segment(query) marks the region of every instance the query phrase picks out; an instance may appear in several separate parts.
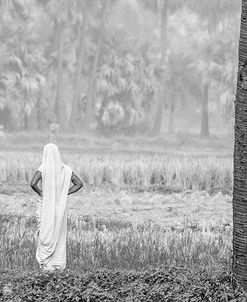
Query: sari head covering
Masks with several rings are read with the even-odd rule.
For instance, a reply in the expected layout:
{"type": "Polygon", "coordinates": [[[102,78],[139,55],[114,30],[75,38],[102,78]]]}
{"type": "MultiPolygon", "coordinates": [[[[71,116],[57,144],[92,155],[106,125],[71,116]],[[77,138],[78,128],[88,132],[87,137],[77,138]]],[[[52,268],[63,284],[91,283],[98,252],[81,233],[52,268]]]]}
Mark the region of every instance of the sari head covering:
{"type": "Polygon", "coordinates": [[[36,254],[36,258],[42,268],[49,270],[53,270],[55,268],[60,268],[64,269],[66,265],[66,244],[67,222],[67,198],[72,172],[70,167],[62,163],[58,148],[54,143],[45,144],[43,151],[42,165],[38,169],[42,174],[42,191],[43,195],[38,242],[36,254]]]}

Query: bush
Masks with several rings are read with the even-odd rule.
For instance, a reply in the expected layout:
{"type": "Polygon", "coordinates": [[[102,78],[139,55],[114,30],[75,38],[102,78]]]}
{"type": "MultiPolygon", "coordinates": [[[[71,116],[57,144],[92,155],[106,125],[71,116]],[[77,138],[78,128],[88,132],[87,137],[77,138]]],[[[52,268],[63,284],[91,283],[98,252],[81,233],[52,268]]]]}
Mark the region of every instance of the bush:
{"type": "Polygon", "coordinates": [[[193,302],[208,301],[220,302],[227,301],[246,301],[247,296],[240,287],[233,288],[231,281],[231,274],[224,270],[211,269],[207,271],[203,270],[191,271],[188,269],[172,267],[162,267],[160,268],[150,268],[144,271],[108,270],[103,269],[94,271],[77,273],[73,271],[67,270],[62,272],[44,273],[37,271],[25,273],[16,273],[10,272],[1,277],[0,282],[0,298],[3,301],[86,301],[141,301],[195,301],[193,302]]]}

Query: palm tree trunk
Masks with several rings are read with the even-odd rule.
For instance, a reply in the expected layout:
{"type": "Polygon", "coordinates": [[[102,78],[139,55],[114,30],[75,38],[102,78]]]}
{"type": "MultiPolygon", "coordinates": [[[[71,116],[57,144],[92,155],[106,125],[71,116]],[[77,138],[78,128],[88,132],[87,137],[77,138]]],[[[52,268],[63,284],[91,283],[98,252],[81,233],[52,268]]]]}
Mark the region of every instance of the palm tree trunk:
{"type": "MultiPolygon", "coordinates": [[[[246,150],[247,140],[247,129],[246,125],[247,115],[247,91],[243,90],[240,84],[240,79],[238,79],[237,86],[237,90],[235,104],[235,130],[234,153],[233,191],[233,268],[234,276],[243,286],[246,291],[247,289],[247,179],[246,175],[247,167],[247,154],[246,150]]],[[[242,8],[241,25],[239,47],[239,67],[247,56],[247,10],[246,1],[242,1],[242,8]]]]}
{"type": "MultiPolygon", "coordinates": [[[[209,92],[210,86],[211,84],[209,79],[208,83],[205,84],[204,89],[204,96],[202,100],[201,115],[201,129],[200,136],[203,138],[208,138],[210,134],[209,131],[209,121],[208,112],[209,92]]],[[[209,34],[215,33],[215,26],[211,24],[209,20],[208,21],[208,29],[207,29],[209,34]]],[[[209,50],[207,50],[206,54],[206,58],[207,66],[211,65],[210,64],[211,55],[211,51],[209,50]]],[[[207,77],[210,78],[208,70],[207,71],[207,77]]],[[[210,13],[208,12],[207,12],[208,14],[210,13]]]]}
{"type": "Polygon", "coordinates": [[[38,127],[37,125],[38,130],[43,130],[42,127],[42,118],[41,103],[41,97],[42,93],[39,93],[39,95],[37,99],[37,106],[36,104],[37,112],[37,121],[38,127]]]}
{"type": "Polygon", "coordinates": [[[90,130],[90,125],[94,123],[95,118],[94,113],[94,91],[96,79],[96,75],[99,63],[103,39],[104,25],[104,15],[106,8],[106,4],[103,4],[101,14],[100,29],[99,36],[97,44],[96,52],[94,60],[92,73],[89,85],[88,98],[88,100],[85,113],[84,125],[84,129],[89,130],[90,130]]]}
{"type": "Polygon", "coordinates": [[[174,124],[174,117],[175,105],[173,101],[171,101],[169,113],[168,129],[168,133],[170,134],[174,134],[175,130],[174,127],[175,129],[174,124]]]}
{"type": "Polygon", "coordinates": [[[153,124],[152,133],[153,135],[157,135],[160,134],[161,124],[162,124],[163,110],[164,103],[163,96],[161,93],[158,96],[158,103],[156,107],[157,109],[155,116],[154,122],[153,124]]]}
{"type": "Polygon", "coordinates": [[[60,23],[57,28],[58,40],[58,54],[57,81],[57,92],[56,96],[55,109],[56,115],[60,125],[60,129],[65,131],[67,122],[66,119],[66,111],[65,104],[63,98],[63,57],[64,43],[63,39],[64,31],[64,27],[62,23],[60,23]]]}
{"type": "Polygon", "coordinates": [[[33,108],[32,112],[28,115],[29,114],[25,114],[25,129],[29,131],[36,130],[37,128],[37,113],[35,108],[33,108]]]}
{"type": "MultiPolygon", "coordinates": [[[[28,131],[29,131],[37,129],[37,102],[35,107],[31,109],[31,112],[27,113],[28,112],[24,112],[24,129],[28,131]]],[[[28,99],[28,96],[26,92],[25,95],[25,99],[28,99]]]]}
{"type": "Polygon", "coordinates": [[[83,23],[81,29],[80,37],[80,41],[77,58],[77,65],[75,77],[73,93],[72,108],[70,119],[70,124],[71,128],[75,130],[76,126],[78,123],[78,105],[80,94],[81,73],[84,58],[85,50],[85,28],[86,24],[85,20],[85,16],[83,16],[83,23]]]}
{"type": "Polygon", "coordinates": [[[204,90],[204,94],[202,99],[201,116],[201,129],[200,136],[204,138],[210,137],[209,136],[209,128],[208,111],[208,104],[209,88],[209,84],[205,84],[204,90]]]}
{"type": "Polygon", "coordinates": [[[93,66],[92,75],[90,80],[88,96],[88,100],[86,109],[85,114],[84,125],[85,129],[89,130],[90,126],[94,121],[94,90],[96,78],[96,74],[99,62],[100,55],[102,42],[102,36],[100,35],[97,45],[96,55],[95,56],[93,66]]]}
{"type": "MultiPolygon", "coordinates": [[[[161,11],[161,58],[160,63],[162,67],[165,63],[165,60],[167,52],[167,38],[168,32],[167,28],[168,20],[168,1],[170,0],[164,0],[161,11]]],[[[152,129],[152,134],[157,135],[159,135],[162,122],[164,104],[165,100],[165,95],[163,87],[161,89],[161,94],[159,91],[159,96],[157,99],[158,104],[157,104],[154,123],[152,129]]],[[[161,85],[164,85],[165,81],[164,76],[160,77],[162,78],[161,85]]]]}

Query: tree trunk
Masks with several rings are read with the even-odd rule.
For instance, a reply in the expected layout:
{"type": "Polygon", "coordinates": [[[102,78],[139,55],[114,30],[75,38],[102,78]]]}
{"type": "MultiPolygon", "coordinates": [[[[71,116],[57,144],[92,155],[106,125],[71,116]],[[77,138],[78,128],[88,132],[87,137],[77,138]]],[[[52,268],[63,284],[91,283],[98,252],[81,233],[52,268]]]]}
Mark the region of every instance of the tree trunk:
{"type": "MultiPolygon", "coordinates": [[[[247,179],[246,175],[247,171],[247,115],[247,91],[242,89],[238,78],[235,105],[235,130],[234,153],[233,191],[233,270],[235,279],[241,283],[245,290],[247,290],[247,179]]],[[[239,67],[247,56],[247,2],[243,0],[242,3],[241,28],[240,32],[239,51],[239,67]]]]}
{"type": "Polygon", "coordinates": [[[25,130],[32,131],[32,130],[36,130],[38,128],[37,125],[37,113],[35,108],[33,108],[31,113],[28,115],[29,114],[25,114],[25,130]]]}
{"type": "Polygon", "coordinates": [[[0,107],[0,125],[3,125],[5,130],[7,129],[7,130],[11,129],[11,113],[9,108],[8,107],[4,107],[2,110],[0,107]]]}
{"type": "Polygon", "coordinates": [[[58,62],[57,71],[57,89],[55,107],[56,116],[60,125],[60,130],[65,130],[67,125],[66,116],[66,109],[65,104],[63,98],[63,60],[64,40],[64,27],[62,23],[60,23],[57,28],[58,40],[58,52],[57,58],[58,62]]]}
{"type": "MultiPolygon", "coordinates": [[[[170,0],[164,0],[161,11],[161,57],[160,64],[162,67],[165,63],[166,56],[167,52],[167,36],[168,32],[167,28],[168,18],[168,1],[170,0]]],[[[162,122],[164,104],[165,100],[165,93],[163,87],[165,83],[165,79],[164,74],[161,78],[161,84],[162,88],[161,89],[161,94],[159,91],[159,96],[157,99],[158,104],[157,105],[155,115],[154,123],[152,129],[152,134],[155,135],[159,135],[162,122]]]]}
{"type": "Polygon", "coordinates": [[[155,116],[154,122],[153,124],[152,133],[153,135],[157,135],[161,133],[160,132],[162,121],[164,106],[163,94],[162,96],[161,92],[158,96],[158,100],[157,101],[158,103],[156,107],[157,109],[155,116]]]}
{"type": "Polygon", "coordinates": [[[99,62],[103,39],[104,25],[104,16],[107,4],[103,4],[102,10],[101,12],[100,27],[99,38],[97,44],[96,52],[94,60],[92,73],[89,86],[88,96],[88,100],[85,113],[84,126],[84,130],[85,128],[88,132],[91,128],[90,126],[94,123],[95,119],[94,110],[94,92],[96,77],[97,70],[99,62]]]}
{"type": "Polygon", "coordinates": [[[84,57],[85,51],[85,28],[86,24],[85,20],[85,16],[83,16],[83,21],[81,29],[80,38],[80,40],[76,64],[77,62],[76,72],[75,76],[73,94],[72,109],[70,119],[70,125],[73,130],[75,130],[76,126],[78,123],[78,118],[79,114],[78,109],[78,104],[80,96],[80,92],[81,74],[84,57]]]}
{"type": "MultiPolygon", "coordinates": [[[[33,108],[32,107],[29,113],[26,112],[24,108],[24,129],[28,131],[31,131],[37,129],[37,102],[33,108]]],[[[27,99],[28,99],[28,96],[26,92],[24,98],[27,99]]]]}
{"type": "MultiPolygon", "coordinates": [[[[209,94],[210,84],[211,86],[210,80],[208,80],[208,83],[205,84],[204,89],[204,93],[202,101],[201,114],[201,129],[200,136],[203,138],[208,138],[209,136],[209,127],[208,108],[209,94]]],[[[207,49],[206,54],[207,69],[206,76],[209,79],[210,79],[209,70],[210,63],[211,57],[211,50],[209,49],[207,49]]],[[[215,33],[216,28],[214,25],[212,28],[212,23],[211,25],[210,20],[208,20],[208,32],[210,36],[213,33],[215,33]]]]}
{"type": "Polygon", "coordinates": [[[41,94],[43,93],[39,93],[38,97],[37,98],[36,110],[37,112],[37,126],[38,130],[43,130],[42,125],[42,117],[41,102],[41,94]]]}
{"type": "Polygon", "coordinates": [[[168,133],[170,134],[174,134],[175,130],[174,123],[174,116],[175,106],[174,102],[171,102],[170,105],[169,115],[168,128],[168,133]]]}
{"type": "Polygon", "coordinates": [[[204,138],[210,137],[209,136],[209,129],[208,112],[208,104],[209,88],[209,84],[205,84],[204,90],[204,94],[202,99],[201,116],[201,129],[200,136],[204,138]]]}

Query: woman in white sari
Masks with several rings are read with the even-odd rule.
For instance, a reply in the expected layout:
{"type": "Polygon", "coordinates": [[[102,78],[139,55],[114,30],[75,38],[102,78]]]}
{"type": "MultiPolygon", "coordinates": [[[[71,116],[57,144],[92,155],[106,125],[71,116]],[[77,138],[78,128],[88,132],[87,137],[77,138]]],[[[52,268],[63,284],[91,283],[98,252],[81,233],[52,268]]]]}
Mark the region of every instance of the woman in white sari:
{"type": "Polygon", "coordinates": [[[38,240],[36,254],[36,258],[41,268],[45,270],[64,269],[66,266],[66,247],[67,225],[67,196],[79,190],[83,185],[82,181],[73,173],[70,167],[62,163],[58,148],[55,144],[50,143],[44,146],[42,164],[35,173],[30,184],[33,190],[42,197],[42,201],[38,206],[38,226],[39,230],[38,235],[38,240]],[[41,187],[38,186],[39,181],[41,181],[41,187]],[[70,187],[71,180],[74,185],[70,187]]]}

